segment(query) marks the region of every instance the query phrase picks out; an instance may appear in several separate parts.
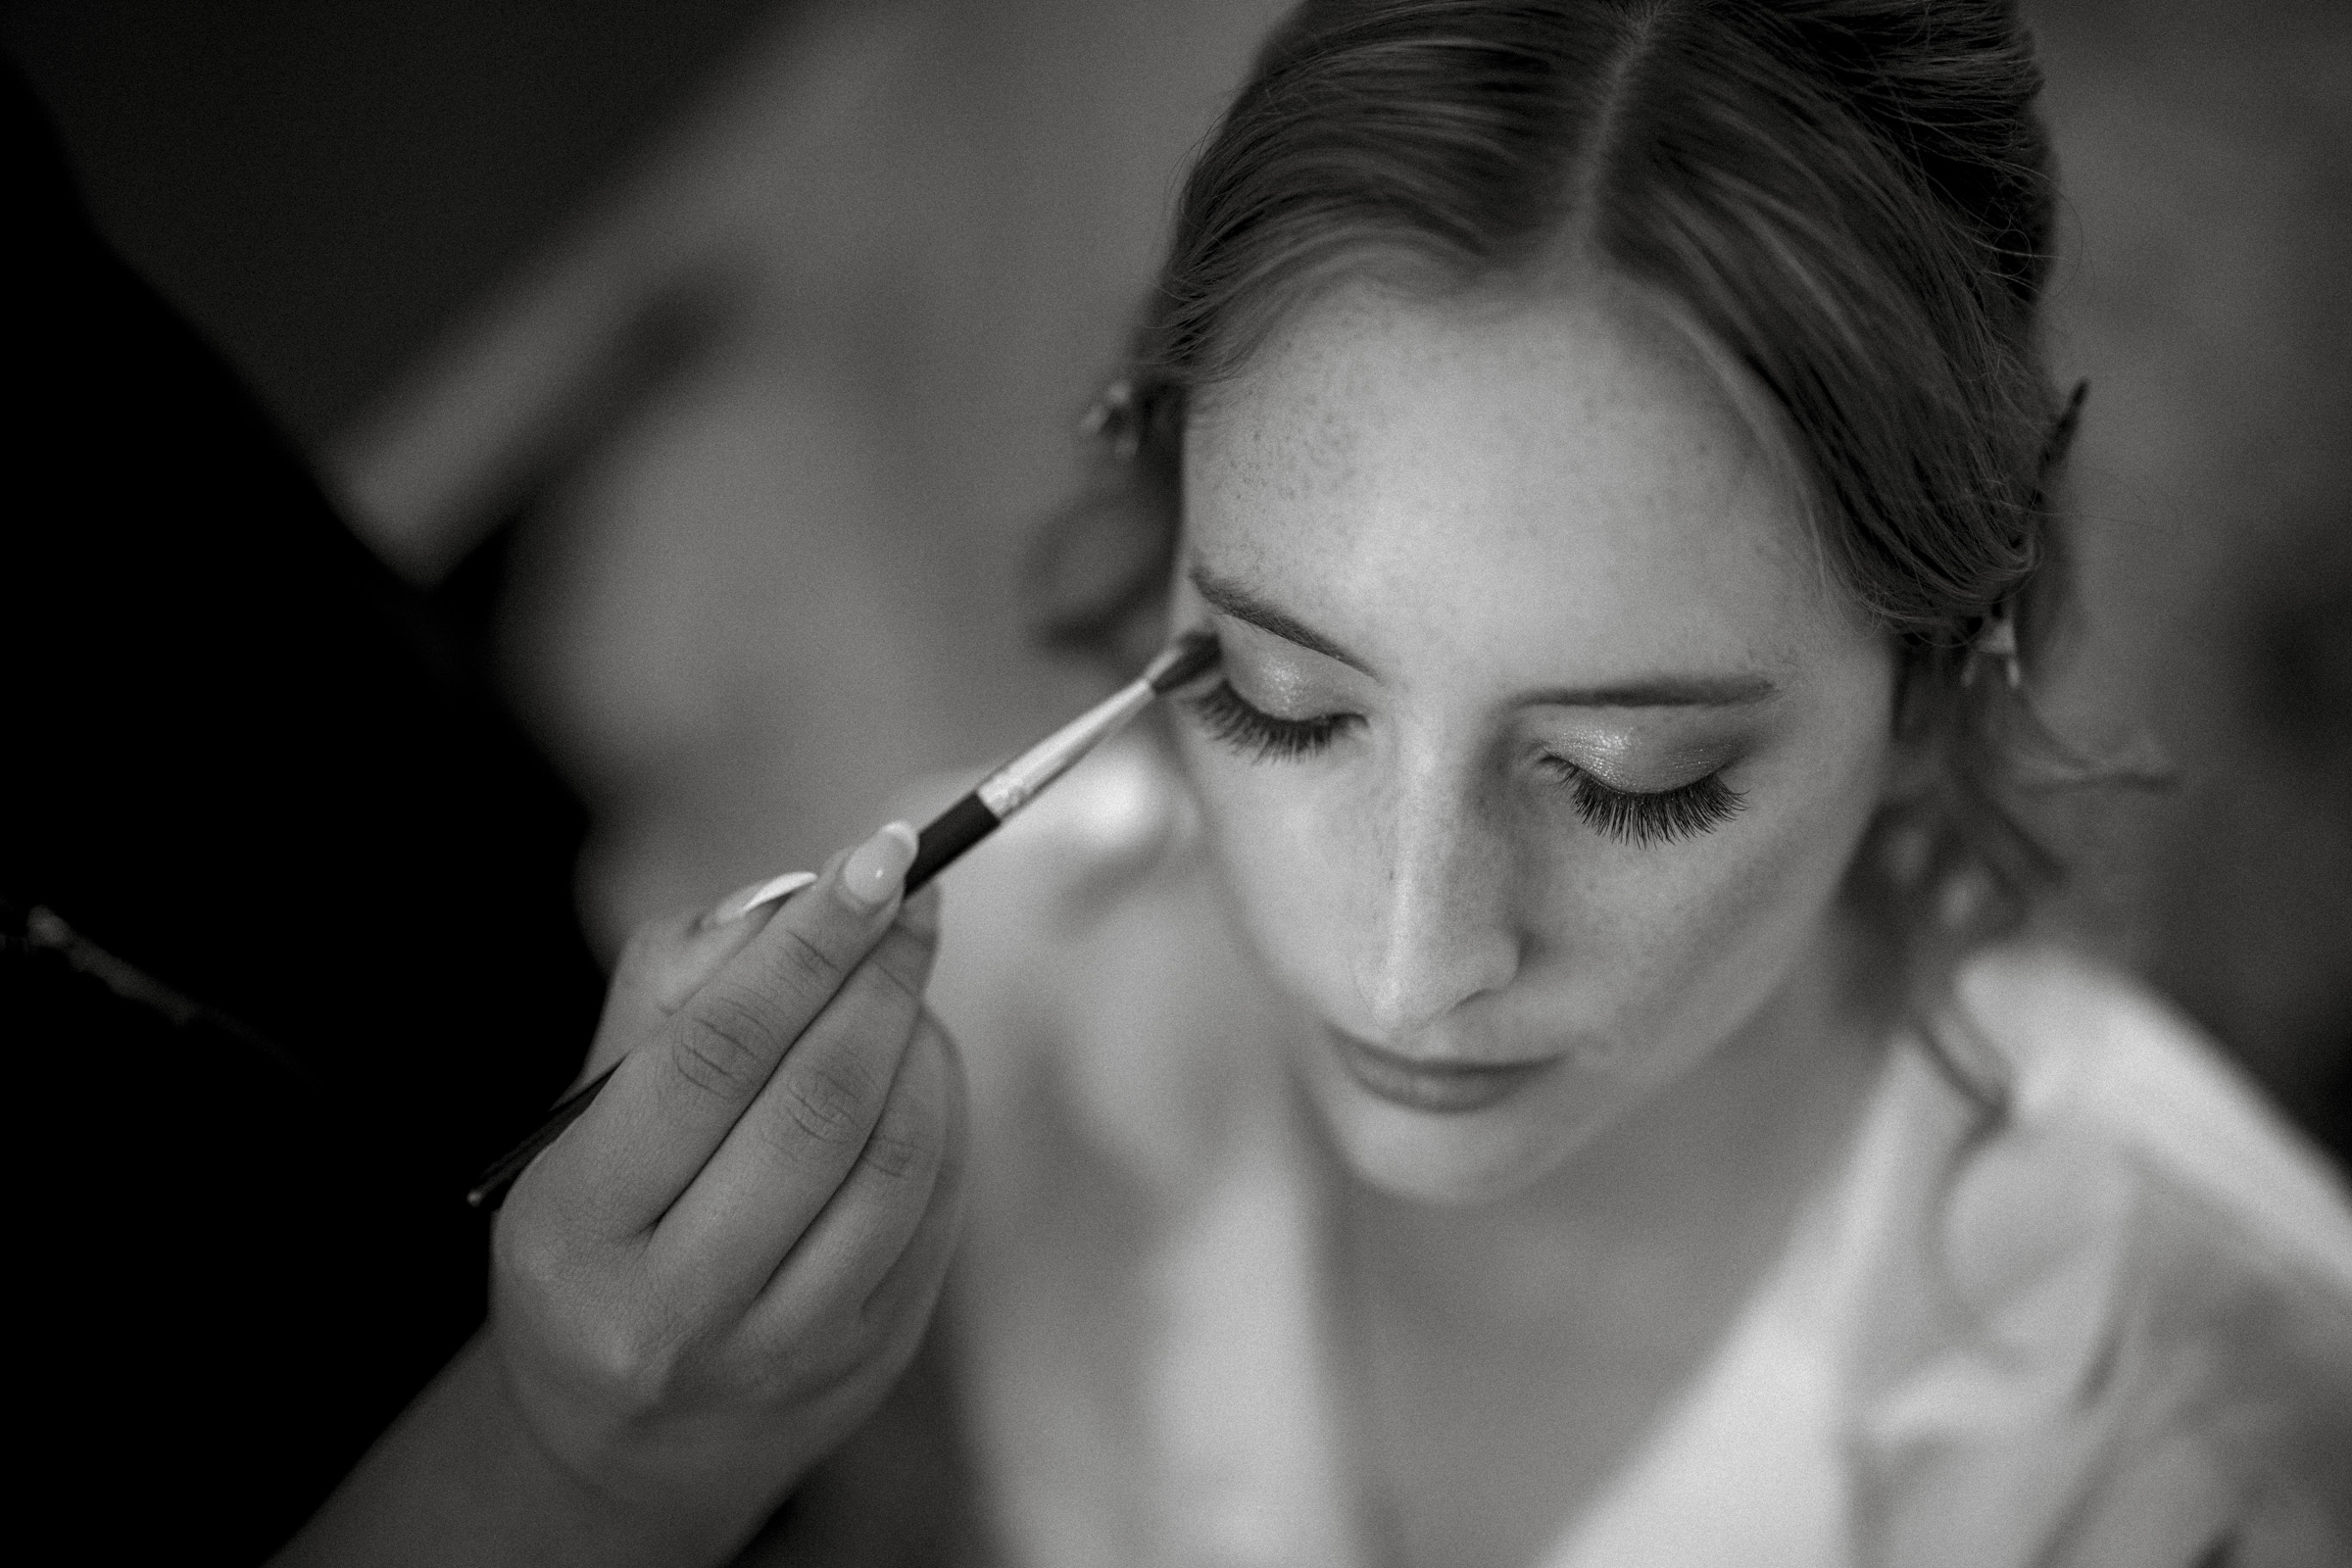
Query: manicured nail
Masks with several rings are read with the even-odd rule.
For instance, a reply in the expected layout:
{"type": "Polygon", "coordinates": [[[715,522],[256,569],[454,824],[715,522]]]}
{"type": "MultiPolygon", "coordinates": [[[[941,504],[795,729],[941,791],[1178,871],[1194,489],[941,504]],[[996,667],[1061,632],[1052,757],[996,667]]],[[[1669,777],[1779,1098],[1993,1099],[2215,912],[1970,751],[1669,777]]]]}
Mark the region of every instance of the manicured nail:
{"type": "Polygon", "coordinates": [[[795,871],[752,884],[723,899],[705,919],[706,927],[716,927],[730,923],[768,904],[779,902],[818,880],[814,872],[795,871]]]}
{"type": "Polygon", "coordinates": [[[892,821],[857,849],[842,867],[839,883],[843,896],[858,909],[868,912],[883,906],[898,890],[916,854],[918,842],[916,831],[905,821],[892,821]]]}

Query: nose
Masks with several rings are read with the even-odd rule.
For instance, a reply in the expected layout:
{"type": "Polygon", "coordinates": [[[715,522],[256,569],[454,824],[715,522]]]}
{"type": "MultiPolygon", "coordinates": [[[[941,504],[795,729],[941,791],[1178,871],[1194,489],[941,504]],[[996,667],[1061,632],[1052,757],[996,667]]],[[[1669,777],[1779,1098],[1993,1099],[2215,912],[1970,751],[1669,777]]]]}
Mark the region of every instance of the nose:
{"type": "Polygon", "coordinates": [[[1421,1032],[1475,997],[1509,986],[1522,963],[1523,936],[1514,912],[1515,858],[1496,810],[1483,799],[1476,778],[1452,776],[1434,766],[1417,769],[1397,779],[1388,802],[1371,815],[1365,897],[1370,906],[1358,921],[1353,979],[1377,1040],[1396,1044],[1421,1032]]]}

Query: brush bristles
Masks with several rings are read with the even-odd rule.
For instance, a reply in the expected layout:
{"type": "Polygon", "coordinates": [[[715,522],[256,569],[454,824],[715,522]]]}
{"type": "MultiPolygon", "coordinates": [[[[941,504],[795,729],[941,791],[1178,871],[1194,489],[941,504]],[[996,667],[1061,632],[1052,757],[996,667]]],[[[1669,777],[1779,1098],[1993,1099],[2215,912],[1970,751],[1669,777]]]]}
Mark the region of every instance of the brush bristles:
{"type": "Polygon", "coordinates": [[[1213,633],[1201,629],[1186,633],[1169,644],[1148,665],[1143,676],[1156,695],[1163,695],[1204,674],[1217,662],[1220,651],[1213,633]]]}

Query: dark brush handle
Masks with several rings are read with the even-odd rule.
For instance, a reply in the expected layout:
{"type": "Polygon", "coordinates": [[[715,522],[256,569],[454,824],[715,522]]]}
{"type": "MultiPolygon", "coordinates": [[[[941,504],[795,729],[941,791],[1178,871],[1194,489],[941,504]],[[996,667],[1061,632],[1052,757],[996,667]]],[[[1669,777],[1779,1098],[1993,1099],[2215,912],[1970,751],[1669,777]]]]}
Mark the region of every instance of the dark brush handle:
{"type": "Polygon", "coordinates": [[[918,848],[905,877],[905,893],[912,895],[1001,824],[1001,820],[974,792],[965,795],[924,827],[918,835],[918,848]]]}
{"type": "Polygon", "coordinates": [[[618,1062],[559,1102],[535,1131],[482,1172],[473,1188],[466,1196],[469,1206],[497,1210],[509,1189],[528,1165],[590,1106],[617,1070],[618,1062]]]}

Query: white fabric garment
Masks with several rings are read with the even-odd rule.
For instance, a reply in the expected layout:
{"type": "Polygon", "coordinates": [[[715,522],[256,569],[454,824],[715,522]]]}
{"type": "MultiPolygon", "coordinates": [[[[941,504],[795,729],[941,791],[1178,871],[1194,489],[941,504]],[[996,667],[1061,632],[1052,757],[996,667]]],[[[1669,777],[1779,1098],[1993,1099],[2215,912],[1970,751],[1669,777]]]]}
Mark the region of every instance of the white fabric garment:
{"type": "MultiPolygon", "coordinates": [[[[2352,1212],[2335,1178],[2190,1029],[2127,980],[2058,953],[2009,950],[1975,960],[1932,1033],[1896,1041],[1838,1174],[1816,1198],[1707,1364],[1649,1439],[1532,1568],[1762,1567],[2051,1568],[2352,1563],[2352,1212]],[[1996,1119],[1964,1082],[2006,1098],[1996,1119]]],[[[1336,1384],[1317,1183],[1273,1063],[1242,1035],[1155,1033],[1152,986],[1168,981],[1147,960],[1088,983],[1125,988],[1130,1021],[1056,1052],[975,1063],[975,1186],[949,1314],[972,1450],[1004,1561],[1035,1568],[1381,1564],[1336,1384]]],[[[1122,917],[1115,903],[1090,909],[1076,944],[1122,917]]]]}

